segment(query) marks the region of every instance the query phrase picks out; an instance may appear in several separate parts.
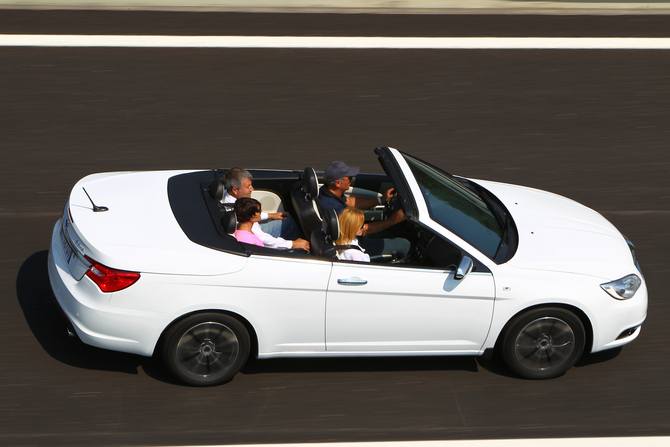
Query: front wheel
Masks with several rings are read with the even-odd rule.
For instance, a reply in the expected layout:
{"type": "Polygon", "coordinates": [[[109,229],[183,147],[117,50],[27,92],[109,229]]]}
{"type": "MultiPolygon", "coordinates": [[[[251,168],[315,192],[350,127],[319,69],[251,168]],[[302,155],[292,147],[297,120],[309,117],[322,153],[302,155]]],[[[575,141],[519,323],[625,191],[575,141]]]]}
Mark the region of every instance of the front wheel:
{"type": "Polygon", "coordinates": [[[542,308],[528,311],[516,317],[505,334],[503,344],[503,356],[509,368],[522,377],[532,379],[547,379],[557,377],[564,374],[580,357],[583,351],[585,343],[585,331],[582,323],[579,318],[569,311],[561,308],[542,308]]]}
{"type": "Polygon", "coordinates": [[[165,364],[174,377],[187,384],[197,386],[210,386],[228,382],[243,367],[248,357],[250,348],[250,338],[245,326],[236,319],[227,315],[215,313],[205,313],[192,315],[174,325],[166,335],[163,353],[165,364]]]}

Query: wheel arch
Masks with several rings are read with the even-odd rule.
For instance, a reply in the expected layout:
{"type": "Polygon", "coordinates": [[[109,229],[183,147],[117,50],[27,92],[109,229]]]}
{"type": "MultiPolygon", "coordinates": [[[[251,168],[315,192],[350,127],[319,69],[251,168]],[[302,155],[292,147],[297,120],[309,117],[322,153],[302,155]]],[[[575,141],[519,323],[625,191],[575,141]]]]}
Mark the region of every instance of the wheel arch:
{"type": "Polygon", "coordinates": [[[249,356],[255,358],[258,356],[258,337],[254,328],[248,320],[241,315],[237,313],[220,309],[200,309],[182,315],[175,319],[163,329],[154,349],[154,354],[162,352],[166,337],[172,327],[188,317],[199,314],[210,313],[219,313],[236,319],[245,326],[249,334],[250,340],[250,349],[249,356]]]}
{"type": "Polygon", "coordinates": [[[521,309],[508,320],[498,335],[495,345],[495,351],[501,352],[503,340],[510,327],[521,314],[543,308],[560,308],[571,312],[578,318],[579,318],[584,328],[586,338],[583,353],[590,353],[593,348],[593,328],[590,320],[584,311],[577,307],[569,304],[548,302],[535,305],[521,309]]]}

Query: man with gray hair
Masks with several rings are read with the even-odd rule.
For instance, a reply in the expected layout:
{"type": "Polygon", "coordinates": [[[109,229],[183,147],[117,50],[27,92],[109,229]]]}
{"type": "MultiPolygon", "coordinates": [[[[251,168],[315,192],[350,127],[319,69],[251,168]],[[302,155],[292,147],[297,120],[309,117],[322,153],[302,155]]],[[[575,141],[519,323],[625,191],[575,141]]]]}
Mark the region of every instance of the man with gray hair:
{"type": "MultiPolygon", "coordinates": [[[[309,251],[309,244],[305,239],[300,239],[297,227],[294,220],[290,216],[288,212],[283,212],[269,213],[261,212],[261,223],[255,223],[252,228],[252,232],[263,241],[265,246],[271,248],[294,249],[301,249],[309,251]]],[[[235,167],[226,172],[223,178],[224,185],[226,189],[221,201],[229,210],[238,198],[249,197],[254,190],[252,184],[253,176],[245,169],[235,167]]]]}

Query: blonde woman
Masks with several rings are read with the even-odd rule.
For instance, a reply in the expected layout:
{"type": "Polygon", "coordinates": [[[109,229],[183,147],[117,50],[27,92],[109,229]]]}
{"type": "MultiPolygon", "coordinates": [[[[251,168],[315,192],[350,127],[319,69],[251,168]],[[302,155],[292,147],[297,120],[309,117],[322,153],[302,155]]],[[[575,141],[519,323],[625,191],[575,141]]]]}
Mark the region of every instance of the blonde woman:
{"type": "Polygon", "coordinates": [[[361,235],[364,222],[364,215],[361,210],[354,208],[346,208],[340,212],[338,218],[340,231],[340,235],[336,243],[337,246],[350,246],[351,248],[338,249],[338,259],[345,260],[365,262],[370,262],[370,257],[358,244],[357,236],[361,235]]]}

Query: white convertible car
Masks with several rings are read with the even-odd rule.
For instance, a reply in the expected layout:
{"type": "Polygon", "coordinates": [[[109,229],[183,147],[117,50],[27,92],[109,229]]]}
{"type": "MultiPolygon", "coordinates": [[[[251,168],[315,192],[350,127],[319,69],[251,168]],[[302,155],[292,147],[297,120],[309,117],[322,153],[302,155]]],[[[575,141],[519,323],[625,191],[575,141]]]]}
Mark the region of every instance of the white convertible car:
{"type": "Polygon", "coordinates": [[[285,210],[291,213],[311,243],[312,253],[273,249],[240,243],[232,235],[236,221],[220,207],[222,170],[101,173],[87,176],[74,186],[61,218],[54,227],[49,257],[49,274],[53,291],[66,316],[70,331],[91,346],[147,356],[161,354],[170,372],[182,382],[200,386],[229,382],[249,358],[309,357],[481,355],[488,349],[498,349],[510,369],[522,377],[542,379],[562,375],[586,352],[595,352],[626,345],[638,336],[647,311],[647,289],[631,243],[600,214],[569,199],[537,189],[453,176],[423,161],[392,148],[375,149],[386,175],[359,174],[352,194],[373,196],[392,186],[398,194],[385,209],[368,211],[368,220],[402,207],[407,217],[397,230],[412,242],[412,254],[400,260],[389,256],[365,263],[336,260],[333,243],[339,230],[331,212],[324,213],[315,203],[319,178],[311,167],[301,171],[252,170],[256,196],[266,211],[285,210]]]}

